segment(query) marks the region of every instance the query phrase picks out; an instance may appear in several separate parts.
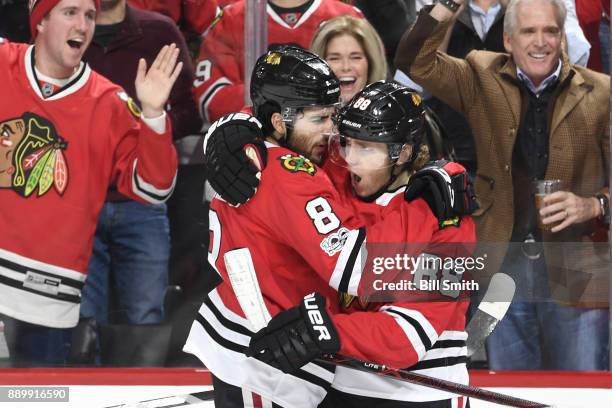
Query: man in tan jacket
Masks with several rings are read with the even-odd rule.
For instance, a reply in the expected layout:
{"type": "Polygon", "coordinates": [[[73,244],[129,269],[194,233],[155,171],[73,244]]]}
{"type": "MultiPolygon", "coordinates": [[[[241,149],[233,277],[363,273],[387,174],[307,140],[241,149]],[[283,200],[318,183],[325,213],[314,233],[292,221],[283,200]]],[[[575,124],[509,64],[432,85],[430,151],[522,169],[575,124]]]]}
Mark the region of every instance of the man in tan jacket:
{"type": "Polygon", "coordinates": [[[506,317],[488,343],[490,367],[494,369],[608,369],[608,317],[607,306],[609,257],[606,243],[596,245],[594,236],[605,236],[605,223],[609,210],[609,77],[569,63],[563,51],[565,8],[562,0],[514,0],[508,5],[504,25],[504,45],[509,54],[473,50],[464,60],[455,59],[437,50],[454,15],[464,0],[441,0],[429,11],[422,10],[413,29],[404,35],[395,58],[395,65],[432,94],[465,115],[474,133],[478,165],[475,187],[482,206],[475,216],[479,241],[489,244],[488,273],[503,271],[512,275],[517,283],[517,295],[506,317]],[[565,190],[547,196],[540,214],[536,211],[531,185],[536,179],[561,179],[565,190]],[[538,229],[536,218],[539,214],[550,228],[538,229]]]}

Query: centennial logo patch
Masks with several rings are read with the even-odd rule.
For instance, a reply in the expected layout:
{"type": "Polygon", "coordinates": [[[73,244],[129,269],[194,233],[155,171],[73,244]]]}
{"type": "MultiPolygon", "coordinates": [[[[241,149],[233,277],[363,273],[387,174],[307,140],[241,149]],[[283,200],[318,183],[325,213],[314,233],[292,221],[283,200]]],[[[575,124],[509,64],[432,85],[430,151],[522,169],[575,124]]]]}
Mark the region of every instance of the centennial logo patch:
{"type": "Polygon", "coordinates": [[[345,244],[349,234],[349,230],[345,227],[341,227],[338,231],[331,234],[321,241],[320,245],[321,249],[325,252],[330,256],[332,256],[338,252],[341,251],[345,244]]]}

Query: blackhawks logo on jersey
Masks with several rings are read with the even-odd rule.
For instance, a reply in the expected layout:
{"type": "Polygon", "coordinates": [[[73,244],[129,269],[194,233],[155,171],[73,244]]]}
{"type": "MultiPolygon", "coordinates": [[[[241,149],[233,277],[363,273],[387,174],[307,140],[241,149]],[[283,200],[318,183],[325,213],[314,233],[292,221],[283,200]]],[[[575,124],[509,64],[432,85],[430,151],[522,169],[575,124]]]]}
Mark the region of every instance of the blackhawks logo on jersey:
{"type": "Polygon", "coordinates": [[[300,155],[290,154],[286,154],[278,158],[281,162],[282,167],[289,171],[293,173],[301,172],[305,172],[309,175],[314,176],[317,170],[313,163],[308,159],[300,155]]]}
{"type": "Polygon", "coordinates": [[[352,305],[354,309],[359,310],[368,310],[370,304],[367,299],[363,297],[359,297],[349,294],[345,292],[338,292],[338,298],[339,304],[342,308],[347,309],[352,305]],[[357,304],[353,304],[354,300],[357,300],[357,304]]]}
{"type": "Polygon", "coordinates": [[[8,188],[12,189],[24,197],[28,197],[36,191],[38,196],[45,195],[53,186],[58,194],[63,195],[68,183],[68,166],[63,152],[67,149],[68,143],[58,135],[50,121],[35,114],[27,112],[20,117],[6,120],[0,122],[0,188],[8,188]]]}
{"type": "Polygon", "coordinates": [[[279,65],[281,61],[281,56],[280,54],[275,52],[272,52],[268,54],[266,58],[266,63],[272,65],[279,65]]]}
{"type": "Polygon", "coordinates": [[[440,229],[444,229],[444,228],[452,226],[453,227],[459,227],[461,219],[457,216],[454,217],[440,222],[439,221],[439,225],[440,229]]]}

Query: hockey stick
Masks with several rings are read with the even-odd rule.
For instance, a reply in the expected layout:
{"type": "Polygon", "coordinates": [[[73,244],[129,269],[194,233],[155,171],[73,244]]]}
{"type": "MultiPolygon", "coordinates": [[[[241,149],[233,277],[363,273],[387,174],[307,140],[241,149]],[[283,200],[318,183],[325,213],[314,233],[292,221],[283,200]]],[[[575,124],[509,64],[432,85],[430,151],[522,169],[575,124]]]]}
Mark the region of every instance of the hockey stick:
{"type": "Polygon", "coordinates": [[[486,339],[494,330],[497,325],[504,317],[509,307],[515,292],[516,286],[514,280],[509,276],[503,273],[496,273],[491,279],[486,292],[476,311],[471,318],[465,330],[468,334],[467,345],[467,354],[469,358],[484,345],[486,339]]]}
{"type": "MultiPolygon", "coordinates": [[[[392,377],[400,380],[457,394],[513,407],[524,408],[545,408],[550,406],[471,386],[440,379],[420,374],[403,369],[396,369],[373,363],[336,355],[319,360],[320,361],[348,367],[379,375],[392,377]]],[[[259,286],[255,277],[255,271],[250,252],[247,247],[225,252],[224,259],[231,284],[246,317],[255,330],[259,330],[265,326],[270,317],[263,300],[259,286]]]]}

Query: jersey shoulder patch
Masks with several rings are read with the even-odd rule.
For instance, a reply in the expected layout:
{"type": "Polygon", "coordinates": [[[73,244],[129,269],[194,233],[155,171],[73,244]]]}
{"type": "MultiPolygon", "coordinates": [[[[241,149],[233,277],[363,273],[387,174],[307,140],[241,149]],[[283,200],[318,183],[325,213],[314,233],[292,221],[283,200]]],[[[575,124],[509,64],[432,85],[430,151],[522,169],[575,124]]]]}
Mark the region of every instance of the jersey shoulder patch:
{"type": "Polygon", "coordinates": [[[216,13],[214,18],[208,26],[204,31],[202,35],[202,38],[206,37],[207,35],[213,27],[219,23],[223,17],[224,13],[224,12],[223,8],[219,7],[217,7],[216,13]]]}
{"type": "Polygon", "coordinates": [[[130,97],[128,95],[125,91],[122,90],[117,92],[117,96],[125,103],[130,113],[138,120],[141,116],[141,110],[137,103],[130,97]]]}
{"type": "Polygon", "coordinates": [[[277,158],[280,162],[282,168],[287,171],[294,174],[305,173],[310,176],[314,176],[317,172],[316,166],[307,158],[301,155],[293,153],[288,153],[278,156],[277,158]]]}
{"type": "Polygon", "coordinates": [[[439,226],[441,230],[442,229],[449,227],[460,227],[461,222],[461,218],[459,216],[455,216],[455,217],[439,222],[439,226]]]}

